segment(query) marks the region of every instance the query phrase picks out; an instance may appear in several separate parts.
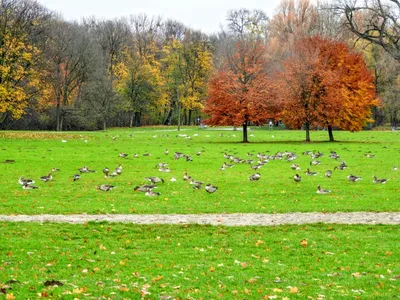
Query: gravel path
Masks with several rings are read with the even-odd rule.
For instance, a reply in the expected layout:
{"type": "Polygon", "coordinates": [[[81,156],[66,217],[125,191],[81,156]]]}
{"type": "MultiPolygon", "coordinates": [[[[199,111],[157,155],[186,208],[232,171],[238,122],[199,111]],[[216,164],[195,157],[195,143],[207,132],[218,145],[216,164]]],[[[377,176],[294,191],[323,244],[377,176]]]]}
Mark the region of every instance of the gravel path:
{"type": "Polygon", "coordinates": [[[0,222],[50,222],[80,224],[91,221],[98,222],[105,221],[138,224],[203,224],[233,226],[250,226],[254,225],[265,226],[270,226],[286,224],[303,224],[320,223],[353,224],[400,224],[400,213],[394,213],[384,212],[380,213],[362,212],[340,213],[299,213],[277,214],[193,214],[181,215],[177,214],[169,215],[160,214],[148,215],[89,215],[85,214],[73,215],[0,215],[0,222]]]}

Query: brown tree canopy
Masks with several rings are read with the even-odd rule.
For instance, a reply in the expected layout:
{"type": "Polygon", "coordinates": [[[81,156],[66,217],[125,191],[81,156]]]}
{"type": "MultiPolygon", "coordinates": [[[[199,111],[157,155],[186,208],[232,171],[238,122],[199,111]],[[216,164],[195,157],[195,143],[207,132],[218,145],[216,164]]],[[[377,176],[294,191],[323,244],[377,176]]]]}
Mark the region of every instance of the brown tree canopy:
{"type": "Polygon", "coordinates": [[[264,124],[268,119],[273,117],[274,106],[271,100],[270,85],[265,70],[266,63],[265,54],[265,46],[260,42],[245,42],[243,41],[236,44],[236,51],[234,55],[227,58],[220,70],[216,71],[214,75],[209,82],[209,97],[206,103],[204,112],[211,117],[206,120],[206,124],[215,125],[226,125],[243,126],[243,141],[247,143],[247,127],[250,122],[256,124],[264,124]]]}
{"type": "MultiPolygon", "coordinates": [[[[282,105],[281,117],[288,126],[295,128],[299,128],[304,125],[306,132],[306,141],[310,141],[309,131],[311,126],[316,125],[324,126],[331,130],[334,125],[346,130],[354,131],[361,130],[370,119],[371,111],[371,106],[376,105],[375,94],[375,88],[373,82],[373,76],[366,66],[361,55],[351,52],[347,45],[342,43],[317,37],[310,37],[298,41],[292,50],[291,55],[284,63],[284,70],[277,76],[275,85],[277,90],[276,95],[282,105]]],[[[330,140],[334,139],[330,130],[330,140]]]]}

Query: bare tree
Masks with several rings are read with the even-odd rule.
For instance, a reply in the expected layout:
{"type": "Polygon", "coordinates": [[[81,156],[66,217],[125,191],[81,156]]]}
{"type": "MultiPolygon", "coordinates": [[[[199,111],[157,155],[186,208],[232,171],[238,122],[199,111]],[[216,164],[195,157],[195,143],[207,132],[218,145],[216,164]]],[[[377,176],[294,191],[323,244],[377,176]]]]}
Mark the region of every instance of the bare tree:
{"type": "Polygon", "coordinates": [[[365,0],[361,1],[355,0],[341,0],[333,5],[333,9],[344,17],[344,24],[356,35],[360,38],[380,46],[393,57],[396,61],[400,62],[400,0],[365,0]]]}

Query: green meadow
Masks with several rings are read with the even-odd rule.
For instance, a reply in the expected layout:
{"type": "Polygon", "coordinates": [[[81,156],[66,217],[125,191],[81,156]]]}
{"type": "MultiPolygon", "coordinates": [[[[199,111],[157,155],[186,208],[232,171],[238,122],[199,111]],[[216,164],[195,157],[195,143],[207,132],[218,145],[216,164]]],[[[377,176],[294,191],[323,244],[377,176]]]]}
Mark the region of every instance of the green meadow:
{"type": "Polygon", "coordinates": [[[40,298],[75,299],[343,299],[396,299],[400,292],[399,281],[400,234],[398,226],[365,225],[359,226],[317,224],[302,226],[252,227],[220,227],[189,225],[180,226],[160,225],[143,226],[122,224],[90,223],[82,225],[56,224],[2,223],[0,227],[0,255],[1,259],[0,272],[1,291],[8,294],[8,299],[36,299],[40,298]]]}
{"type": "Polygon", "coordinates": [[[400,171],[393,171],[393,165],[400,165],[400,133],[367,131],[357,133],[335,132],[335,137],[338,141],[333,143],[327,142],[327,131],[312,132],[312,143],[303,143],[304,131],[271,131],[256,128],[249,132],[251,143],[241,144],[241,131],[185,128],[179,132],[173,129],[159,128],[144,129],[139,128],[101,132],[60,133],[48,132],[0,132],[0,199],[2,214],[67,214],[82,213],[99,214],[128,213],[132,214],[157,213],[218,213],[255,212],[259,213],[361,211],[400,211],[399,185],[400,171]],[[246,160],[251,159],[257,161],[256,153],[271,155],[286,151],[295,152],[298,157],[295,161],[271,160],[259,170],[250,169],[253,164],[241,163],[223,171],[219,169],[224,162],[232,164],[223,154],[227,153],[246,160]],[[165,180],[165,184],[159,183],[157,190],[162,194],[158,197],[147,197],[142,193],[133,191],[135,186],[146,183],[144,177],[159,176],[165,180]],[[196,180],[218,186],[217,193],[209,194],[203,189],[197,191],[187,182],[182,179],[185,171],[196,180]],[[20,176],[35,180],[39,190],[25,190],[17,183],[20,176]],[[311,155],[302,155],[304,151],[322,152],[321,165],[310,166],[311,155]],[[103,170],[106,166],[112,171],[121,164],[123,168],[122,175],[112,178],[104,178],[103,170]],[[93,169],[96,173],[84,173],[78,181],[74,182],[73,177],[83,165],[93,169]],[[59,168],[50,182],[40,182],[39,177],[49,174],[52,168],[59,168]],[[168,163],[171,173],[159,172],[155,165],[161,162],[168,163]],[[112,184],[116,188],[109,192],[101,192],[95,187],[102,184],[112,184]],[[172,155],[177,151],[191,156],[193,161],[187,161],[183,158],[176,160],[172,155]],[[364,180],[350,183],[346,177],[351,174],[361,176],[364,180]],[[327,195],[316,194],[318,184],[332,192],[327,195]],[[387,184],[373,184],[373,176],[388,179],[387,184]],[[261,175],[260,181],[249,181],[248,177],[258,171],[261,175]],[[343,161],[349,166],[345,171],[333,169],[343,161]],[[341,157],[337,160],[329,158],[330,151],[336,151],[341,157]],[[319,173],[315,176],[305,176],[306,168],[319,173]],[[294,183],[293,176],[297,173],[302,177],[301,183],[294,183]],[[292,163],[300,164],[300,172],[289,168],[292,163]],[[329,168],[334,172],[330,179],[323,175],[329,168]],[[129,154],[128,158],[119,157],[120,151],[129,154]],[[2,163],[6,160],[15,160],[15,163],[2,163]],[[163,154],[167,148],[170,154],[163,154]],[[142,156],[148,152],[152,156],[142,156]],[[174,177],[176,182],[169,181],[174,177]]]}
{"type": "MultiPolygon", "coordinates": [[[[335,132],[336,143],[327,142],[327,133],[323,131],[312,132],[313,143],[303,143],[304,132],[255,128],[249,132],[251,143],[241,144],[241,132],[233,130],[185,128],[179,132],[166,128],[140,128],[98,132],[61,133],[47,132],[0,132],[0,192],[1,214],[94,214],[255,213],[363,211],[400,211],[399,172],[392,167],[400,164],[400,133],[366,131],[357,133],[335,132]],[[231,164],[224,154],[257,161],[257,153],[271,155],[287,151],[294,152],[299,157],[292,162],[271,160],[258,170],[253,170],[250,163],[237,163],[231,168],[219,170],[224,162],[231,164]],[[159,176],[166,182],[158,184],[159,197],[148,197],[143,193],[134,191],[134,186],[146,183],[147,176],[159,176]],[[219,186],[214,194],[193,188],[183,177],[184,172],[199,181],[219,186]],[[20,176],[35,180],[38,190],[24,190],[18,182],[20,176]],[[311,155],[303,155],[304,151],[323,152],[320,165],[310,167],[311,155]],[[107,166],[112,171],[122,164],[122,175],[105,179],[102,170],[107,166]],[[81,174],[81,179],[74,182],[73,177],[84,165],[97,172],[81,174]],[[39,177],[49,174],[52,168],[58,168],[50,182],[40,182],[39,177]],[[192,161],[174,159],[173,152],[181,152],[192,157],[192,161]],[[102,184],[113,184],[116,188],[106,193],[95,188],[102,184]],[[162,162],[167,163],[171,172],[160,172],[155,165],[162,162]],[[318,184],[331,191],[330,195],[320,195],[316,193],[318,184]],[[373,175],[389,180],[386,184],[373,184],[373,175]],[[349,183],[348,174],[360,175],[364,180],[349,183]],[[248,177],[258,171],[261,180],[251,182],[248,177]],[[349,166],[344,170],[334,170],[342,161],[349,166]],[[334,171],[331,179],[323,176],[328,168],[334,171]],[[303,180],[297,184],[292,178],[297,172],[303,180]],[[337,160],[328,157],[332,150],[341,157],[337,160]],[[305,175],[306,168],[319,173],[315,176],[305,175]],[[290,168],[292,163],[300,164],[301,170],[295,171],[290,168]],[[119,157],[120,152],[129,154],[127,158],[119,157]]],[[[254,226],[238,227],[187,225],[146,225],[95,223],[79,225],[48,223],[4,223],[0,224],[0,299],[322,299],[393,299],[399,296],[400,254],[400,227],[396,225],[328,225],[324,224],[263,227],[254,226]]]]}

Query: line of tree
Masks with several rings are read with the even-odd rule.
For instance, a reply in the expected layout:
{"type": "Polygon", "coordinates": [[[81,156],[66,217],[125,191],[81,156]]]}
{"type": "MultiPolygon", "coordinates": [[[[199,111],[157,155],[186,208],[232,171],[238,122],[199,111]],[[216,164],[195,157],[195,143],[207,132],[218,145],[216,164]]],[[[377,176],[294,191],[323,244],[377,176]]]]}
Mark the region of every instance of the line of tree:
{"type": "Polygon", "coordinates": [[[306,140],[310,140],[309,130],[314,126],[328,128],[329,139],[333,140],[333,127],[356,132],[372,122],[373,126],[389,123],[396,127],[400,118],[400,101],[399,24],[400,6],[397,0],[363,0],[361,4],[354,0],[338,0],[333,3],[312,4],[309,0],[283,0],[270,20],[262,10],[233,10],[228,13],[225,27],[211,36],[192,29],[177,21],[141,15],[109,20],[87,18],[79,22],[68,22],[34,0],[2,0],[0,8],[0,129],[95,130],[112,126],[171,125],[194,125],[204,118],[209,124],[243,126],[243,140],[248,142],[247,125],[263,125],[270,120],[282,120],[288,127],[306,129],[306,140]]]}

